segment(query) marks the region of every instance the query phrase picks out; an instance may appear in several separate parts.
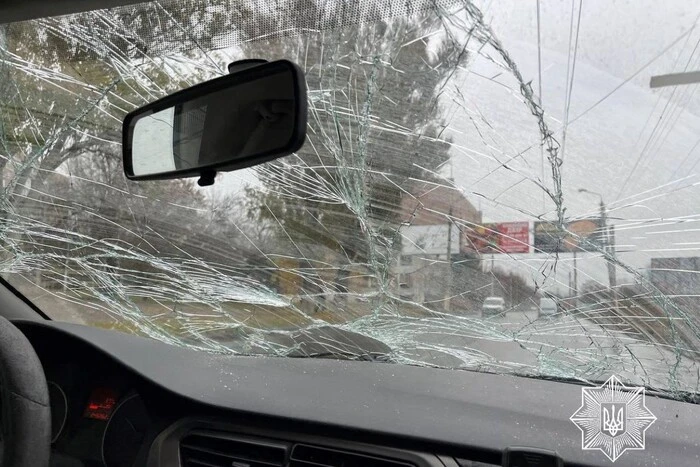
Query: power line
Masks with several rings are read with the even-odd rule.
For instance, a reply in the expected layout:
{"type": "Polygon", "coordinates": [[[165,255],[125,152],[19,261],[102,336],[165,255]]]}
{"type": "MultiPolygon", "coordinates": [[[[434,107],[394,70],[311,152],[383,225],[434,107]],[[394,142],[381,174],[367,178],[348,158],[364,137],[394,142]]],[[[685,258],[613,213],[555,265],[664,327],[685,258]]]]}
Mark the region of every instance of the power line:
{"type": "MultiPolygon", "coordinates": [[[[625,79],[597,101],[568,122],[571,125],[585,116],[609,98],[625,85],[631,81],[657,60],[664,55],[679,42],[694,30],[695,25],[683,32],[662,50],[643,65],[632,74],[625,79]]],[[[535,147],[535,141],[523,149],[518,152],[523,153],[530,150],[535,147]]],[[[553,134],[561,131],[562,127],[559,127],[553,134]]]]}
{"type": "MultiPolygon", "coordinates": [[[[565,105],[562,143],[560,157],[563,160],[565,152],[569,115],[573,85],[575,78],[575,70],[577,55],[581,16],[582,8],[582,0],[579,0],[579,7],[576,31],[573,60],[571,68],[571,78],[569,82],[569,74],[568,63],[567,66],[567,76],[565,105]]],[[[573,25],[573,17],[575,9],[575,0],[572,0],[572,11],[569,40],[569,57],[571,53],[571,41],[573,25]]]]}
{"type": "Polygon", "coordinates": [[[566,119],[566,112],[567,106],[569,99],[569,84],[571,64],[571,52],[573,32],[574,15],[575,7],[575,0],[572,0],[570,23],[569,34],[568,46],[567,51],[567,66],[565,84],[564,122],[563,130],[563,138],[562,151],[560,152],[560,156],[563,160],[563,150],[566,137],[567,124],[566,119]]]}
{"type": "MultiPolygon", "coordinates": [[[[668,118],[664,119],[667,111],[673,102],[673,99],[679,87],[675,87],[672,92],[662,111],[660,116],[653,128],[651,133],[635,162],[631,170],[628,174],[620,188],[616,196],[615,201],[620,198],[632,177],[636,171],[652,143],[655,143],[654,139],[660,139],[657,135],[657,131],[663,122],[663,128],[665,128],[667,120],[671,120],[668,118]]],[[[697,43],[684,68],[687,69],[697,48],[697,43]]],[[[698,42],[700,44],[700,38],[698,42]]]]}
{"type": "MultiPolygon", "coordinates": [[[[542,72],[541,49],[541,28],[540,5],[540,0],[537,0],[536,6],[537,18],[537,35],[538,57],[538,94],[539,106],[543,109],[542,88],[542,72]]],[[[542,183],[544,183],[545,177],[545,168],[544,145],[540,143],[541,169],[541,177],[542,183]]],[[[546,208],[546,194],[544,190],[542,190],[542,205],[543,213],[546,208]]]]}
{"type": "Polygon", "coordinates": [[[575,117],[569,122],[570,125],[586,115],[616,92],[622,87],[637,76],[659,58],[667,52],[681,40],[693,31],[695,27],[695,25],[680,35],[671,43],[658,54],[652,58],[636,71],[591,106],[575,117]]]}
{"type": "MultiPolygon", "coordinates": [[[[659,93],[653,108],[643,126],[634,145],[635,148],[640,142],[650,121],[655,113],[658,106],[663,96],[663,93],[659,93]]],[[[677,56],[671,69],[676,69],[682,55],[683,50],[685,50],[692,36],[691,34],[686,36],[686,39],[677,56]]],[[[695,23],[697,23],[700,19],[700,15],[697,16],[695,23]]]]}
{"type": "MultiPolygon", "coordinates": [[[[698,139],[698,140],[689,151],[684,160],[684,164],[685,163],[693,152],[700,144],[700,139],[698,139]]],[[[688,172],[692,172],[696,167],[700,161],[700,159],[698,159],[693,165],[688,172]]]]}
{"type": "MultiPolygon", "coordinates": [[[[697,89],[697,85],[693,86],[682,88],[678,97],[671,107],[668,118],[666,119],[655,140],[650,146],[648,153],[651,153],[650,158],[653,158],[656,153],[664,143],[680,118],[685,107],[680,104],[690,101],[697,89]],[[660,136],[664,134],[663,138],[660,136]]],[[[689,57],[684,69],[684,71],[690,67],[692,59],[700,44],[700,37],[689,57]]],[[[700,62],[700,55],[693,66],[694,68],[700,62]]],[[[680,170],[680,165],[676,170],[680,170]]]]}

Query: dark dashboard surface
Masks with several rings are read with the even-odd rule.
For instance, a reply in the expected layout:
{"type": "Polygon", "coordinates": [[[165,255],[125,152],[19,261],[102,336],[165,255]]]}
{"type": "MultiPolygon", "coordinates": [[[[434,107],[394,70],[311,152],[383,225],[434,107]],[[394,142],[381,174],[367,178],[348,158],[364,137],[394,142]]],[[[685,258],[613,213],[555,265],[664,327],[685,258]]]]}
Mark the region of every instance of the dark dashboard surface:
{"type": "MultiPolygon", "coordinates": [[[[580,385],[461,371],[431,369],[369,362],[224,356],[182,348],[124,334],[57,322],[14,321],[34,345],[44,365],[49,382],[61,388],[67,399],[66,423],[53,446],[58,460],[66,455],[65,465],[102,465],[105,452],[109,467],[118,467],[131,461],[110,461],[134,455],[137,465],[145,465],[157,438],[187,420],[203,420],[253,433],[272,429],[296,433],[297,437],[320,435],[395,448],[408,448],[447,456],[499,463],[504,449],[515,446],[530,446],[557,452],[570,465],[590,465],[609,464],[599,452],[581,451],[581,433],[568,419],[581,403],[580,385]],[[83,464],[69,463],[78,458],[83,464]]],[[[698,465],[700,406],[647,396],[647,406],[659,419],[646,435],[646,452],[626,452],[614,465],[698,465]]]]}
{"type": "Polygon", "coordinates": [[[81,466],[85,467],[100,466],[117,467],[132,466],[137,459],[145,463],[148,453],[149,442],[174,420],[162,402],[161,391],[154,390],[154,386],[105,354],[89,348],[85,343],[46,329],[31,328],[23,330],[28,335],[44,366],[50,397],[52,417],[52,467],[81,466]]]}

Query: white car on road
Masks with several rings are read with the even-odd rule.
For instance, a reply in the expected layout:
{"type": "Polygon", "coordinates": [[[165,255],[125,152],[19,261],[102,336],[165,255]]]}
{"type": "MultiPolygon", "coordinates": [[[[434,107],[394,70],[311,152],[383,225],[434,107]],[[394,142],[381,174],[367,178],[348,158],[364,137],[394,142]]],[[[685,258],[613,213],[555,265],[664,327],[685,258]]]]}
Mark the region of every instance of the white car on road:
{"type": "Polygon", "coordinates": [[[485,315],[492,315],[502,313],[505,311],[505,300],[501,297],[492,296],[486,298],[482,306],[482,313],[485,315]]]}
{"type": "Polygon", "coordinates": [[[552,298],[540,298],[539,312],[540,316],[547,316],[556,314],[559,311],[557,301],[552,298]]]}

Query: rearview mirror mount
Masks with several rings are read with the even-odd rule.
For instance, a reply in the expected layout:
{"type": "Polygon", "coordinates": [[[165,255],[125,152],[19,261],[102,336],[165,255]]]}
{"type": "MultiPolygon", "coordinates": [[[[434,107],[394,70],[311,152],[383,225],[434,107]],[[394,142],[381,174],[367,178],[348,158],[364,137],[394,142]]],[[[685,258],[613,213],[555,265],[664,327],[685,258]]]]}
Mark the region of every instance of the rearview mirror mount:
{"type": "Polygon", "coordinates": [[[125,175],[132,180],[155,180],[200,176],[199,186],[213,185],[216,173],[246,168],[288,155],[299,149],[304,142],[307,122],[307,105],[304,73],[293,63],[285,60],[266,62],[257,59],[230,64],[231,74],[205,82],[165,97],[129,113],[123,121],[123,154],[125,175]]]}

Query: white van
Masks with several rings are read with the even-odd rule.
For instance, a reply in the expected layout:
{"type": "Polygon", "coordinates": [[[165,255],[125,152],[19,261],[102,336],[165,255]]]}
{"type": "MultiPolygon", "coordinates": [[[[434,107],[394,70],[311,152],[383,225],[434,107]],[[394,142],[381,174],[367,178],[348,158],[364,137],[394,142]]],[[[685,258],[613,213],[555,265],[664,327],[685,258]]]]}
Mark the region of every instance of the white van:
{"type": "Polygon", "coordinates": [[[539,313],[542,316],[555,315],[558,311],[558,305],[556,300],[552,298],[540,298],[539,313]]]}

